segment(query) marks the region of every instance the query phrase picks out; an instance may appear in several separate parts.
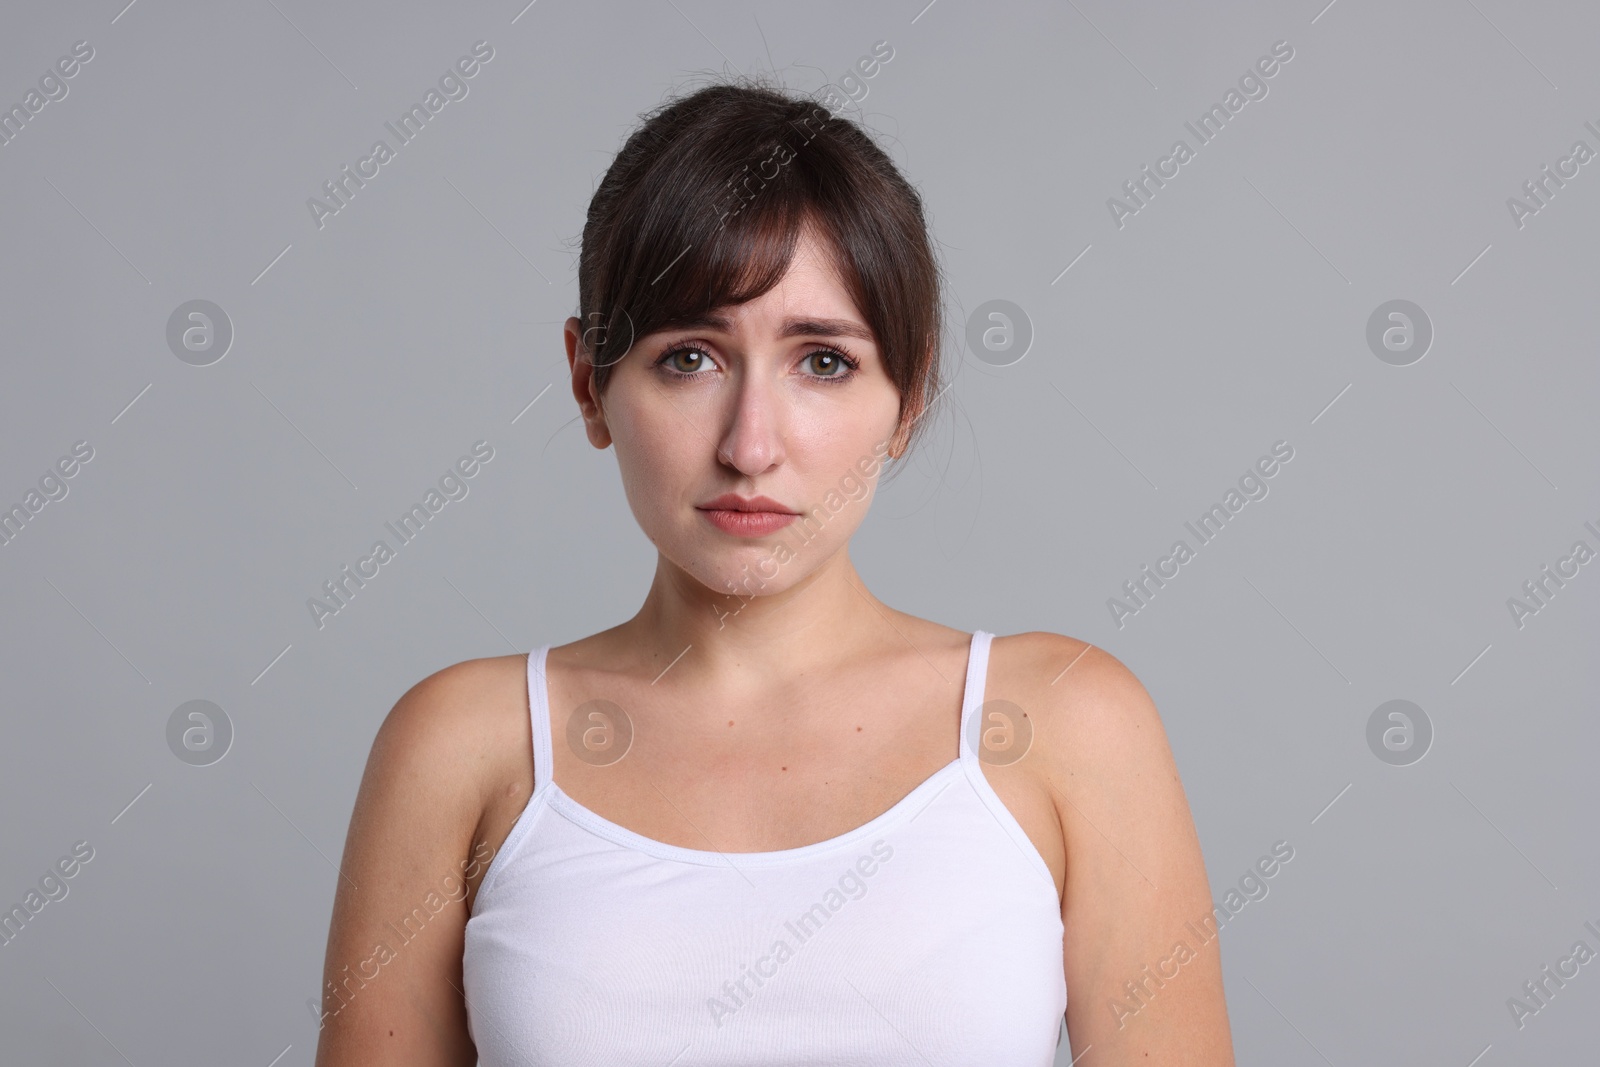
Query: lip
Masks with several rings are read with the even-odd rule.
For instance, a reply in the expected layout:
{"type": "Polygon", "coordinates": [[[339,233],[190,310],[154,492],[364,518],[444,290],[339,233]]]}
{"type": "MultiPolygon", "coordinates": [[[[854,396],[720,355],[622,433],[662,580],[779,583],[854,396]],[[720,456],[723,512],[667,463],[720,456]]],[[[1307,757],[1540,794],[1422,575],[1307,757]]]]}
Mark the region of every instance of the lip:
{"type": "Polygon", "coordinates": [[[765,536],[785,527],[797,518],[798,514],[776,501],[764,496],[745,498],[729,492],[696,507],[710,523],[730,535],[753,538],[765,536]]]}
{"type": "Polygon", "coordinates": [[[747,499],[733,493],[726,493],[716,498],[696,506],[702,510],[753,513],[759,512],[784,514],[793,516],[799,513],[766,496],[758,496],[747,499]]]}

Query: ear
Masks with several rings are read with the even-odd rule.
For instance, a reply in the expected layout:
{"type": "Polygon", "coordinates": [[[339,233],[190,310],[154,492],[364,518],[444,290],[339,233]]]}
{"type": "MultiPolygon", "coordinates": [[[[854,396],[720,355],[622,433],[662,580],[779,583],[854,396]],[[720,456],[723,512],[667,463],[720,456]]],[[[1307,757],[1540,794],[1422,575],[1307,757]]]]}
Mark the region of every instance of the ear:
{"type": "Polygon", "coordinates": [[[586,435],[595,448],[602,449],[613,443],[605,420],[601,398],[595,385],[594,368],[584,341],[581,320],[574,316],[567,319],[564,328],[564,339],[569,367],[571,389],[585,424],[586,435]]]}

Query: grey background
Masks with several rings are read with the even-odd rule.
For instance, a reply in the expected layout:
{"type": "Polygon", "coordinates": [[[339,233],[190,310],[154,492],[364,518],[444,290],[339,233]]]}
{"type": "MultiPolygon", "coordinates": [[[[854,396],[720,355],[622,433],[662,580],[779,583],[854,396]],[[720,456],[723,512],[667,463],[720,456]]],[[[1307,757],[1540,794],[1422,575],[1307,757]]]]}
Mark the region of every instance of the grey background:
{"type": "Polygon", "coordinates": [[[80,38],[96,55],[0,154],[4,219],[0,503],[13,504],[79,439],[95,456],[0,555],[5,732],[0,754],[0,902],[9,907],[78,839],[96,856],[0,955],[0,1038],[14,1062],[311,1064],[326,929],[349,811],[374,729],[405,688],[448,663],[577,639],[633,613],[655,562],[621,495],[613,457],[585,443],[565,383],[559,321],[576,309],[575,256],[588,195],[638,114],[708,70],[779,70],[790,86],[815,92],[885,39],[895,51],[855,108],[923,192],[948,273],[951,345],[983,301],[1012,300],[1032,322],[1032,349],[1005,368],[963,353],[927,446],[881,496],[851,551],[874,592],[896,606],[965,629],[1062,631],[1106,647],[1136,672],[1163,711],[1218,898],[1280,838],[1296,855],[1223,933],[1229,1009],[1240,1064],[1552,1064],[1594,1059],[1600,1028],[1600,963],[1589,965],[1519,1031],[1505,1001],[1600,922],[1595,707],[1600,562],[1591,562],[1519,629],[1505,602],[1580,539],[1599,549],[1595,284],[1600,162],[1591,162],[1519,229],[1505,201],[1600,123],[1599,14],[1584,3],[1447,2],[1223,5],[734,3],[318,5],[292,0],[220,4],[111,1],[7,9],[0,39],[0,100],[9,108],[80,38]],[[319,631],[305,604],[480,438],[496,451],[469,489],[319,631]],[[496,50],[469,87],[320,231],[305,205],[479,39],[496,50]],[[1280,439],[1296,450],[1269,487],[1121,628],[1105,605],[1280,439]],[[1105,205],[1281,39],[1295,49],[1267,88],[1120,230],[1105,205]],[[236,331],[225,359],[195,368],[167,348],[166,319],[193,298],[220,304],[236,331]],[[1367,748],[1368,715],[1397,697],[1422,706],[1436,733],[1424,760],[1392,767],[1367,748]],[[195,698],[220,704],[236,734],[224,760],[195,768],[167,749],[168,716],[195,698]],[[1367,347],[1367,317],[1392,298],[1418,303],[1436,332],[1425,358],[1396,368],[1367,347]]]}

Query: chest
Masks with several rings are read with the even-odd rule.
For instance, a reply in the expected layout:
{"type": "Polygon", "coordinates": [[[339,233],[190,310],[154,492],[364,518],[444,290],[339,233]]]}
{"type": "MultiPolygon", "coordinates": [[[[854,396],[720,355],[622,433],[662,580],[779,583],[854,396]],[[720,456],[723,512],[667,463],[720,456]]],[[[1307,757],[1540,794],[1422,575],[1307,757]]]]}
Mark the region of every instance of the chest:
{"type": "Polygon", "coordinates": [[[572,798],[549,788],[529,807],[476,903],[465,932],[464,979],[473,1032],[483,1064],[671,1062],[680,1067],[760,1066],[799,1062],[871,1062],[888,1066],[996,1062],[1046,1067],[1054,1058],[1066,997],[1058,900],[1043,870],[1000,825],[967,765],[940,771],[932,788],[858,832],[782,855],[721,855],[638,841],[616,824],[590,821],[572,798]]]}
{"type": "MultiPolygon", "coordinates": [[[[747,772],[730,777],[689,776],[664,789],[660,782],[629,782],[576,772],[559,776],[563,793],[575,803],[615,825],[671,846],[733,854],[793,850],[842,836],[886,814],[946,766],[934,756],[919,763],[836,768],[812,781],[797,772],[763,780],[747,772]]],[[[1050,872],[1059,906],[1064,890],[1067,860],[1061,822],[1049,784],[1028,765],[1003,767],[980,764],[982,773],[999,800],[1050,872]]],[[[496,852],[526,805],[534,783],[530,772],[500,790],[485,811],[482,836],[496,852]]]]}
{"type": "MultiPolygon", "coordinates": [[[[604,669],[552,662],[549,656],[526,660],[526,691],[507,695],[505,744],[495,746],[480,836],[492,849],[501,846],[536,785],[549,780],[589,816],[666,846],[732,855],[793,850],[838,838],[881,817],[958,759],[964,710],[969,730],[988,718],[980,713],[984,700],[1016,699],[1031,708],[1044,699],[1024,684],[1035,674],[1018,649],[997,640],[992,664],[969,641],[900,662],[873,660],[867,669],[840,668],[806,686],[803,678],[781,692],[716,694],[698,690],[673,694],[604,669]],[[548,747],[532,762],[526,754],[540,742],[548,747]]],[[[1056,794],[1045,770],[1047,761],[1036,757],[1010,761],[973,760],[1003,816],[1050,873],[1060,904],[1067,860],[1056,794]]]]}

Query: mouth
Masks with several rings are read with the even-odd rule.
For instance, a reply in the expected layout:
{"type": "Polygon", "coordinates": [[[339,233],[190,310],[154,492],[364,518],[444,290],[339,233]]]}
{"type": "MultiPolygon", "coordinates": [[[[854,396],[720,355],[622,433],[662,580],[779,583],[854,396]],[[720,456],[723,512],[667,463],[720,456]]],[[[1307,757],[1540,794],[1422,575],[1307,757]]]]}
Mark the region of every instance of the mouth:
{"type": "Polygon", "coordinates": [[[741,537],[760,537],[774,532],[788,525],[798,517],[798,513],[771,498],[760,496],[748,499],[729,493],[696,506],[711,524],[724,532],[741,537]]]}
{"type": "Polygon", "coordinates": [[[764,512],[794,515],[798,513],[794,510],[766,496],[758,496],[747,499],[733,493],[726,493],[711,500],[695,506],[703,510],[713,510],[743,512],[764,512]]]}

